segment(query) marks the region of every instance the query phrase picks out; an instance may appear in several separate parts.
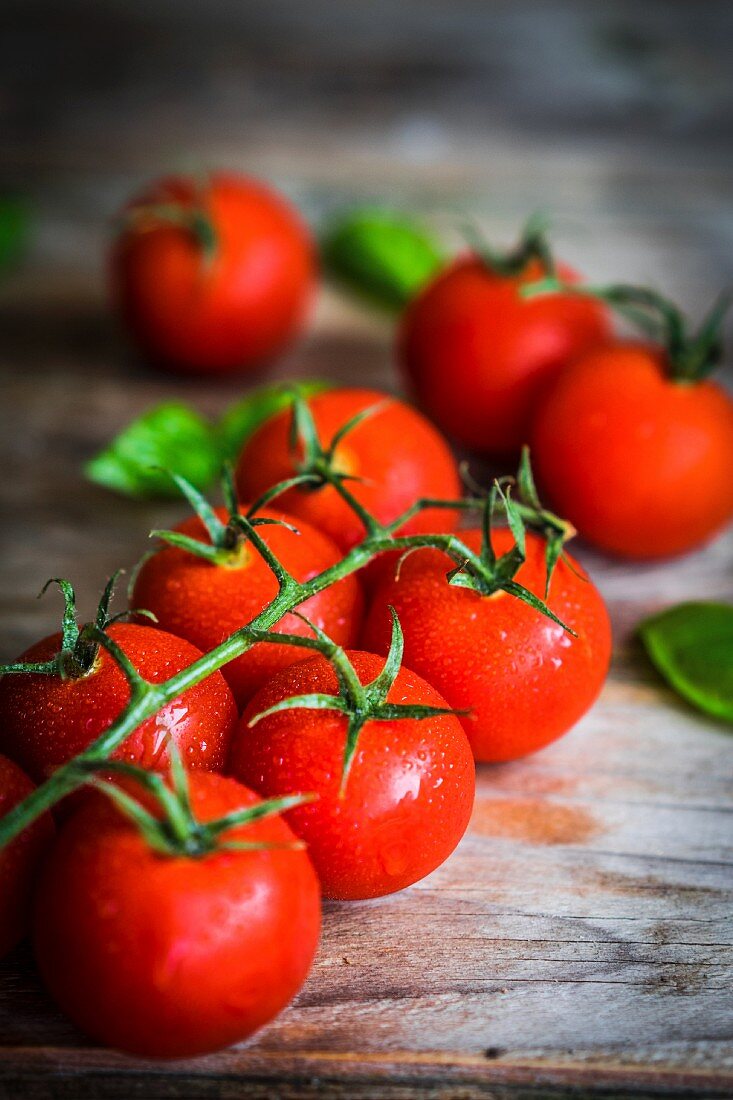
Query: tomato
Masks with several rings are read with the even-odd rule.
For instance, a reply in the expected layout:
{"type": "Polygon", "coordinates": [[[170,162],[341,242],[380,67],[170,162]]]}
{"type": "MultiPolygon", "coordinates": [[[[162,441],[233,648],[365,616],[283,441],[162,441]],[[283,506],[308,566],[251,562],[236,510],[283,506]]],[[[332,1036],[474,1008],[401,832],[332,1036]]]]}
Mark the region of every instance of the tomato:
{"type": "Polygon", "coordinates": [[[301,330],[316,284],[315,244],[295,209],[271,187],[249,177],[217,172],[201,183],[187,176],[158,180],[133,201],[123,213],[125,225],[114,246],[111,259],[113,295],[127,328],[144,354],[165,367],[190,374],[224,374],[246,371],[279,353],[301,330]]]}
{"type": "MultiPolygon", "coordinates": [[[[468,742],[458,720],[451,714],[420,719],[370,720],[362,728],[343,797],[339,796],[346,739],[347,717],[334,711],[293,709],[268,716],[249,728],[251,718],[290,696],[316,692],[336,695],[339,686],[332,666],[324,657],[318,656],[278,672],[249,703],[232,743],[230,773],[270,798],[296,791],[315,791],[318,800],[290,810],[286,816],[295,833],[305,841],[327,898],[354,899],[383,896],[414,883],[438,867],[456,847],[468,824],[474,796],[474,766],[468,742]]],[[[391,703],[446,707],[444,700],[420,677],[402,667],[386,699],[391,703]]],[[[365,685],[380,673],[385,661],[373,654],[353,651],[348,654],[361,682],[365,685]]]]}
{"type": "MultiPolygon", "coordinates": [[[[438,550],[421,549],[404,558],[399,577],[381,578],[364,628],[363,645],[378,652],[386,652],[390,637],[388,605],[394,606],[405,633],[404,662],[434,685],[454,708],[471,710],[462,720],[478,762],[508,761],[540,749],[566,732],[592,704],[604,681],[610,659],[611,637],[608,616],[602,598],[590,581],[575,574],[580,567],[561,561],[556,566],[547,603],[555,614],[578,633],[577,639],[511,594],[500,591],[488,596],[447,584],[446,574],[454,564],[438,550]]],[[[530,533],[527,537],[527,558],[514,579],[540,598],[544,598],[545,581],[544,540],[530,533]]],[[[494,531],[491,541],[498,556],[510,549],[514,541],[506,528],[494,531]]],[[[461,538],[476,552],[481,547],[480,531],[461,531],[461,538]]]]}
{"type": "MultiPolygon", "coordinates": [[[[133,593],[133,605],[153,611],[160,625],[208,651],[255,617],[277,594],[277,581],[269,566],[252,546],[241,543],[235,564],[215,565],[177,547],[166,546],[145,561],[138,574],[133,593]]],[[[300,582],[308,580],[340,560],[339,550],[327,537],[307,523],[271,509],[261,509],[258,516],[283,519],[297,526],[298,534],[281,525],[259,526],[257,531],[283,565],[300,582]]],[[[350,645],[356,640],[363,612],[363,598],[358,580],[352,574],[304,602],[298,610],[326,632],[339,644],[350,645]]],[[[277,670],[304,657],[303,650],[292,646],[261,643],[223,667],[222,671],[241,708],[261,683],[277,670]]],[[[176,529],[207,544],[211,542],[200,519],[193,517],[176,529]]],[[[292,634],[311,634],[308,626],[295,615],[286,615],[276,628],[292,634]]],[[[228,513],[220,508],[217,515],[226,523],[228,513]]]]}
{"type": "MultiPolygon", "coordinates": [[[[31,896],[39,861],[53,833],[53,826],[49,816],[44,814],[7,846],[0,849],[0,959],[20,941],[27,929],[31,896]]],[[[34,786],[25,773],[7,757],[0,755],[0,818],[4,817],[13,807],[31,793],[34,786]]]]}
{"type": "Polygon", "coordinates": [[[682,553],[708,540],[733,517],[733,402],[721,387],[711,381],[677,381],[669,376],[664,352],[656,346],[615,341],[578,359],[555,382],[537,416],[533,433],[533,455],[538,476],[551,498],[584,537],[612,553],[635,558],[655,558],[682,553]]]}
{"type": "MultiPolygon", "coordinates": [[[[205,1054],[246,1038],[274,1017],[291,1000],[305,980],[317,946],[320,923],[320,887],[306,852],[292,848],[293,834],[279,816],[268,817],[230,831],[224,839],[276,846],[247,850],[219,850],[195,858],[161,855],[151,850],[136,827],[104,798],[94,794],[62,827],[40,877],[35,903],[34,942],[39,970],[52,995],[76,1025],[98,1041],[146,1057],[176,1058],[205,1054]]],[[[222,776],[199,772],[190,774],[191,804],[197,820],[208,821],[259,801],[253,792],[222,776]]]]}
{"type": "MultiPolygon", "coordinates": [[[[335,450],[333,468],[363,481],[347,481],[345,485],[359,502],[381,522],[392,522],[420,497],[453,499],[462,495],[456,462],[442,436],[422,415],[398,399],[367,389],[338,389],[314,396],[308,402],[322,447],[326,448],[338,430],[361,411],[384,404],[349,431],[335,450]]],[[[269,419],[247,440],[237,467],[237,482],[241,497],[253,500],[274,484],[293,476],[304,453],[301,445],[294,454],[288,441],[293,414],[285,411],[269,419]]],[[[330,484],[317,488],[296,487],[277,499],[283,508],[295,516],[303,518],[327,533],[346,552],[365,536],[363,524],[330,484]]],[[[430,508],[416,515],[402,530],[403,534],[452,530],[456,522],[455,512],[430,508]]]]}
{"type": "MultiPolygon", "coordinates": [[[[19,762],[38,783],[46,779],[60,765],[75,757],[111,725],[127,704],[130,692],[125,676],[111,656],[101,647],[89,673],[72,679],[33,673],[17,673],[0,678],[0,749],[19,762]]],[[[188,767],[215,770],[222,768],[237,713],[234,699],[220,672],[214,673],[144,721],[116,751],[113,757],[134,762],[146,768],[160,770],[168,767],[167,735],[173,737],[188,767]]],[[[151,626],[117,622],[106,630],[144,677],[154,683],[162,682],[200,658],[202,652],[186,641],[151,626]]],[[[40,641],[23,654],[20,661],[42,662],[51,659],[61,648],[60,633],[40,641]]]]}
{"type": "MultiPolygon", "coordinates": [[[[520,274],[504,275],[494,271],[481,259],[472,255],[458,260],[424,289],[406,309],[398,337],[398,357],[408,381],[422,407],[449,436],[474,451],[493,453],[514,453],[529,439],[530,421],[548,383],[568,361],[607,338],[609,330],[605,309],[594,301],[567,293],[554,293],[528,300],[522,299],[519,288],[542,277],[544,270],[536,259],[528,263],[520,274]]],[[[568,268],[561,268],[567,280],[574,277],[568,268]]]]}

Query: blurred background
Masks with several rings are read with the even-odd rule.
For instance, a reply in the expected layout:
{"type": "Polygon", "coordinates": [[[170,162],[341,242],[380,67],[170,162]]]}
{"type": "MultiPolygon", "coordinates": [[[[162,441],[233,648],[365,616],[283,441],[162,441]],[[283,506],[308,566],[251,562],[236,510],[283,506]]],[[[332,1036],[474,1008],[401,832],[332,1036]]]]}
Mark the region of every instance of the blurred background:
{"type": "Polygon", "coordinates": [[[609,0],[599,5],[576,0],[310,0],[64,0],[4,0],[0,63],[1,166],[4,184],[31,195],[39,218],[33,260],[54,278],[92,276],[100,266],[111,215],[135,185],[164,169],[229,165],[273,178],[316,218],[325,205],[375,197],[429,209],[448,221],[456,207],[479,211],[498,232],[511,235],[530,209],[541,207],[554,215],[558,234],[588,273],[660,280],[670,289],[696,287],[692,308],[701,307],[731,274],[730,162],[733,121],[730,56],[733,9],[725,0],[609,0]]]}
{"type": "MultiPolygon", "coordinates": [[[[4,0],[0,17],[0,192],[21,195],[31,214],[27,256],[0,284],[0,365],[3,389],[5,500],[3,593],[14,651],[56,618],[47,600],[29,617],[28,598],[52,571],[81,577],[82,595],[96,591],[113,565],[136,558],[129,531],[145,531],[148,516],[139,506],[82,483],[79,466],[134,414],[170,394],[193,399],[203,411],[219,412],[238,383],[209,386],[157,376],[126,348],[105,306],[105,254],[116,209],[143,181],[169,170],[230,166],[271,179],[299,204],[316,227],[330,210],[354,202],[379,200],[425,214],[450,241],[467,212],[478,219],[495,241],[509,243],[530,211],[541,208],[551,216],[559,252],[594,280],[650,281],[699,315],[722,286],[733,283],[731,35],[733,8],[726,0],[606,0],[399,0],[300,0],[4,0]],[[78,534],[95,525],[85,544],[78,534]]],[[[309,338],[276,365],[275,376],[322,374],[392,386],[390,323],[331,291],[325,291],[309,338]]]]}

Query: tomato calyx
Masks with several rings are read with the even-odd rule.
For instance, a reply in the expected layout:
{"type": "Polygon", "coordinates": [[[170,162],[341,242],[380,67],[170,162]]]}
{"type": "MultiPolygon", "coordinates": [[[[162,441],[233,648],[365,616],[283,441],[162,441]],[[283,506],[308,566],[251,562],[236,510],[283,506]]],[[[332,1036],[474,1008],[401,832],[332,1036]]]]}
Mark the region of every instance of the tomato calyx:
{"type": "Polygon", "coordinates": [[[64,680],[80,679],[93,671],[97,663],[100,644],[99,635],[103,635],[109,626],[131,614],[142,615],[156,622],[156,617],[146,609],[125,610],[113,616],[108,613],[116,582],[122,570],[117,570],[109,579],[104,589],[98,605],[95,620],[80,627],[77,620],[75,591],[70,582],[62,578],[49,578],[37,596],[43,596],[51,584],[57,584],[64,598],[64,609],[61,626],[62,640],[61,649],[53,658],[44,662],[17,662],[0,666],[0,675],[13,674],[36,674],[54,676],[64,680]]]}
{"type": "Polygon", "coordinates": [[[482,538],[480,552],[462,560],[447,574],[448,585],[469,589],[483,596],[491,596],[501,591],[514,596],[549,618],[575,637],[575,632],[556,616],[545,602],[514,579],[526,559],[526,527],[519,510],[511,497],[511,485],[496,479],[492,485],[483,505],[481,520],[482,538]],[[491,534],[498,511],[503,511],[514,540],[514,545],[498,558],[493,547],[491,534]]]}
{"type": "Polygon", "coordinates": [[[139,203],[127,210],[121,219],[120,232],[148,233],[167,226],[181,229],[194,240],[201,253],[207,267],[211,265],[216,256],[219,245],[217,232],[208,209],[201,189],[197,189],[197,198],[192,202],[170,200],[162,202],[139,203]]]}
{"type": "Polygon", "coordinates": [[[555,276],[555,262],[547,235],[547,220],[542,214],[534,213],[526,222],[521,232],[518,242],[511,248],[503,251],[489,246],[482,234],[473,225],[467,225],[463,231],[473,251],[486,268],[493,274],[507,278],[521,277],[532,262],[538,262],[546,278],[555,276]]]}
{"type": "MultiPolygon", "coordinates": [[[[347,470],[338,468],[337,450],[345,437],[366,419],[376,415],[389,404],[389,398],[379,401],[355,414],[336,431],[328,445],[324,446],[319,437],[312,411],[305,397],[296,387],[292,395],[290,434],[290,446],[297,471],[296,475],[275,484],[266,490],[250,507],[250,514],[255,512],[289,490],[297,487],[307,491],[317,491],[330,485],[342,498],[362,522],[368,537],[389,537],[397,528],[395,524],[383,526],[346,487],[346,481],[363,482],[363,478],[347,470]]],[[[418,502],[421,508],[425,502],[418,502]]]]}
{"type": "Polygon", "coordinates": [[[297,709],[329,710],[338,712],[347,718],[346,741],[343,760],[339,794],[342,799],[357,749],[359,736],[366,723],[371,721],[420,720],[439,715],[468,713],[445,707],[387,703],[387,697],[401,668],[404,649],[404,636],[395,610],[391,606],[392,628],[390,646],[382,671],[369,684],[362,684],[345,650],[334,642],[323,630],[304,616],[295,612],[313,631],[313,637],[263,631],[262,641],[298,645],[318,652],[331,663],[338,682],[338,695],[315,693],[289,697],[254,716],[249,722],[250,728],[266,717],[286,710],[297,709]]]}
{"type": "Polygon", "coordinates": [[[312,412],[306,400],[297,392],[293,394],[290,433],[290,448],[296,457],[296,465],[304,487],[316,490],[328,484],[347,481],[359,481],[363,479],[347,470],[339,469],[337,463],[337,449],[343,441],[359,424],[383,410],[389,403],[389,398],[378,401],[355,414],[338,429],[327,446],[322,445],[312,412]]]}
{"type": "Polygon", "coordinates": [[[155,529],[150,532],[151,537],[201,558],[215,566],[226,568],[239,568],[246,563],[246,543],[251,544],[266,560],[282,585],[294,581],[257,533],[256,527],[271,525],[283,526],[297,534],[297,528],[284,520],[254,514],[263,506],[261,498],[243,513],[238,500],[231,466],[226,464],[222,476],[222,487],[228,514],[227,523],[223,522],[206,498],[186,479],[170,470],[166,471],[189,503],[205,528],[210,540],[206,542],[178,531],[155,529]]]}
{"type": "Polygon", "coordinates": [[[683,312],[668,299],[650,288],[625,284],[614,284],[606,286],[569,285],[552,276],[522,288],[521,293],[526,299],[542,294],[559,292],[590,297],[605,303],[664,349],[668,375],[674,381],[682,383],[694,383],[705,379],[719,366],[723,356],[722,321],[733,300],[731,292],[722,292],[697,329],[693,331],[683,312]]]}
{"type": "Polygon", "coordinates": [[[170,772],[168,781],[161,775],[121,761],[80,762],[78,769],[82,781],[108,796],[121,813],[134,823],[150,848],[161,856],[198,859],[219,851],[238,851],[280,848],[303,849],[304,843],[297,841],[279,844],[241,839],[227,839],[228,833],[268,816],[281,813],[312,800],[317,796],[296,794],[263,801],[206,822],[197,819],[191,805],[188,774],[174,740],[169,736],[170,772]],[[129,790],[132,785],[140,787],[152,800],[157,812],[153,812],[129,790]],[[127,788],[110,780],[110,774],[128,782],[127,788]],[[102,770],[106,777],[98,775],[102,770]]]}
{"type": "MultiPolygon", "coordinates": [[[[517,476],[495,479],[489,491],[485,492],[464,473],[474,494],[455,503],[454,507],[469,511],[481,510],[481,547],[478,553],[471,550],[456,535],[444,550],[457,563],[446,576],[450,586],[470,589],[482,596],[491,596],[500,591],[513,595],[553,621],[574,637],[576,633],[554,614],[548,604],[514,579],[526,559],[526,532],[530,530],[540,535],[545,543],[545,601],[548,597],[553,573],[559,559],[563,556],[565,543],[576,534],[572,525],[544,508],[539,499],[532,474],[528,448],[522,450],[517,476]],[[499,558],[494,552],[491,535],[497,519],[501,514],[514,537],[514,545],[499,558]],[[511,494],[513,484],[517,486],[518,500],[514,500],[511,494]]],[[[402,559],[413,551],[410,547],[402,559]]]]}
{"type": "Polygon", "coordinates": [[[548,599],[553,572],[561,557],[567,564],[569,560],[564,550],[565,544],[576,535],[576,530],[571,523],[545,508],[541,502],[535,483],[531,465],[529,447],[525,445],[521,449],[520,461],[515,481],[519,499],[514,503],[526,529],[539,535],[545,543],[545,560],[546,572],[544,597],[548,599]]]}

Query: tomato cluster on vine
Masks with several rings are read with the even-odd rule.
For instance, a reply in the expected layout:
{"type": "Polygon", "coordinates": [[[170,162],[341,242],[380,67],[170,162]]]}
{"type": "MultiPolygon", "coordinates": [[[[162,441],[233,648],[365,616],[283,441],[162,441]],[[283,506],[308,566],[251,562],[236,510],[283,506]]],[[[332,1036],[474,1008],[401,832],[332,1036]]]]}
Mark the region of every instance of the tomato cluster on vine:
{"type": "Polygon", "coordinates": [[[72,586],[59,580],[65,603],[62,631],[30,647],[0,679],[0,748],[41,785],[23,802],[16,801],[29,781],[14,764],[1,773],[10,810],[0,823],[0,876],[11,885],[5,947],[20,935],[33,874],[51,830],[48,811],[58,803],[57,833],[36,875],[34,942],[39,969],[62,1008],[92,1036],[135,1053],[171,1057],[213,1049],[249,1035],[294,996],[314,959],[320,916],[319,894],[338,899],[374,898],[402,889],[435,870],[455,849],[469,824],[475,787],[475,761],[507,760],[532,751],[564,733],[590,705],[602,685],[610,655],[609,621],[598,592],[563,550],[569,528],[539,504],[525,455],[517,479],[498,480],[485,496],[461,499],[457,462],[435,427],[400,400],[370,391],[330,390],[306,401],[294,391],[291,410],[266,423],[245,448],[236,474],[224,478],[225,505],[215,509],[192,485],[175,478],[195,514],[172,531],[156,531],[157,548],[138,565],[131,584],[131,623],[109,613],[114,578],[107,586],[94,622],[78,624],[72,586]],[[458,526],[471,509],[481,517],[477,529],[458,526]],[[58,914],[52,924],[36,917],[42,909],[58,914]],[[119,966],[137,944],[134,965],[119,966]]]}
{"type": "MultiPolygon", "coordinates": [[[[57,578],[65,603],[61,629],[0,669],[0,955],[30,930],[39,971],[61,1007],[90,1036],[135,1054],[166,1058],[205,1053],[245,1038],[272,1018],[298,993],[314,961],[321,921],[321,897],[358,902],[404,889],[437,869],[455,850],[470,824],[477,765],[507,762],[548,746],[581,719],[601,690],[612,654],[609,618],[599,591],[564,546],[576,530],[611,552],[643,558],[680,552],[709,538],[733,516],[733,404],[708,375],[720,359],[721,306],[691,335],[680,313],[660,296],[631,287],[590,288],[552,256],[542,228],[531,224],[515,250],[502,255],[480,242],[448,266],[429,248],[416,267],[430,278],[412,293],[398,325],[397,356],[425,414],[398,398],[363,388],[332,388],[306,398],[295,386],[288,404],[258,424],[223,477],[224,505],[214,508],[193,483],[170,471],[194,513],[172,530],[152,532],[157,544],[133,571],[129,612],[111,617],[112,578],[92,622],[78,623],[73,587],[57,578]],[[462,495],[462,472],[442,430],[475,453],[519,455],[518,473],[462,495]],[[644,321],[652,341],[632,344],[613,335],[608,305],[644,321]],[[524,445],[532,441],[540,483],[567,519],[542,506],[524,445]]],[[[284,347],[299,332],[315,284],[314,243],[289,203],[257,182],[218,173],[203,185],[179,178],[160,181],[126,209],[112,257],[114,294],[130,330],[147,355],[172,370],[221,374],[251,367],[284,347]]],[[[377,273],[393,304],[407,284],[377,273]]]]}

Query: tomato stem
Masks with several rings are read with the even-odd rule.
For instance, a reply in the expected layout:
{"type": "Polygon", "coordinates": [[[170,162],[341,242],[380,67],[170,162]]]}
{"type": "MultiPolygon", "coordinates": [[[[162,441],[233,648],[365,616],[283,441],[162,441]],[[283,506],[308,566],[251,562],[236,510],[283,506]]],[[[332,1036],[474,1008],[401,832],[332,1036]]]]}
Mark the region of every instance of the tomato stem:
{"type": "MultiPolygon", "coordinates": [[[[118,569],[108,580],[99,602],[94,622],[80,628],[77,621],[75,591],[70,582],[61,578],[51,578],[43,586],[39,594],[40,599],[52,583],[58,584],[64,598],[64,610],[62,618],[62,633],[61,649],[53,658],[44,662],[18,662],[0,666],[0,675],[26,673],[55,676],[64,679],[78,679],[88,674],[94,666],[99,652],[99,634],[106,631],[109,626],[132,613],[129,609],[110,618],[109,609],[115,585],[122,571],[118,569]]],[[[136,613],[155,619],[154,615],[145,609],[140,609],[136,613]]]]}
{"type": "MultiPolygon", "coordinates": [[[[371,709],[371,718],[394,718],[396,705],[385,703],[390,679],[401,658],[401,630],[394,616],[392,642],[383,678],[364,688],[333,642],[314,628],[315,638],[274,634],[271,629],[287,613],[294,612],[307,600],[367,565],[376,555],[393,550],[410,551],[427,548],[443,551],[454,564],[447,582],[487,595],[501,589],[524,602],[572,634],[543,601],[513,579],[524,558],[524,529],[528,526],[566,541],[573,529],[537,506],[536,492],[530,488],[528,466],[518,474],[518,492],[528,498],[516,503],[498,481],[483,500],[455,501],[419,500],[388,525],[377,522],[343,485],[341,475],[326,467],[323,474],[366,525],[366,536],[341,559],[305,582],[297,582],[282,566],[256,530],[265,520],[250,513],[236,518],[249,542],[270,566],[278,581],[278,592],[272,601],[256,616],[207,653],[164,682],[154,684],[144,679],[105,631],[109,598],[94,624],[88,624],[79,634],[85,645],[103,646],[120,666],[130,685],[130,701],[115,721],[77,757],[57,769],[54,774],[0,820],[0,847],[8,843],[35,819],[89,779],[89,769],[109,768],[109,757],[143,721],[256,644],[265,641],[281,641],[322,651],[330,647],[341,687],[341,699],[326,697],[331,708],[342,709],[352,703],[342,786],[345,782],[364,720],[362,708],[371,709]],[[477,554],[454,533],[398,534],[408,519],[427,507],[465,508],[480,506],[483,510],[483,545],[477,554]],[[491,545],[491,525],[502,510],[515,538],[515,547],[497,560],[491,545]]],[[[0,672],[40,671],[39,667],[7,666],[0,672]]],[[[309,706],[327,705],[310,698],[309,706]]],[[[558,552],[555,546],[547,561],[558,552]]]]}
{"type": "MultiPolygon", "coordinates": [[[[358,412],[340,427],[326,447],[319,438],[312,411],[301,393],[295,391],[293,395],[290,435],[291,450],[295,453],[300,447],[302,455],[296,462],[299,473],[314,491],[330,484],[358,517],[369,535],[382,534],[385,529],[344,485],[347,480],[361,480],[347,473],[336,468],[336,453],[339,445],[347,435],[366,419],[382,411],[389,403],[389,399],[381,400],[358,412]]],[[[287,482],[283,482],[280,491],[284,493],[287,482]]]]}
{"type": "Polygon", "coordinates": [[[171,201],[164,203],[142,203],[129,209],[121,218],[120,232],[134,230],[138,232],[149,232],[168,226],[179,228],[191,236],[199,247],[207,267],[214,261],[218,247],[218,238],[211,216],[200,201],[193,205],[171,201]]]}
{"type": "Polygon", "coordinates": [[[252,850],[293,845],[276,845],[268,842],[229,841],[222,838],[233,829],[240,828],[264,817],[283,812],[314,799],[315,795],[295,794],[259,802],[232,812],[212,821],[202,822],[195,817],[190,802],[188,776],[175,741],[169,737],[170,775],[168,784],[161,775],[123,761],[106,761],[87,766],[86,782],[109,797],[118,809],[135,824],[150,847],[160,854],[171,857],[200,858],[218,849],[234,848],[252,850]],[[100,770],[133,781],[154,800],[161,816],[152,813],[128,790],[95,773],[100,770]]]}
{"type": "Polygon", "coordinates": [[[536,211],[526,222],[521,232],[519,241],[513,248],[503,251],[490,247],[476,226],[469,223],[464,226],[464,234],[473,251],[488,270],[497,275],[508,278],[521,276],[533,261],[538,261],[543,272],[547,277],[555,277],[555,262],[547,236],[548,225],[546,215],[536,211]]]}
{"type": "Polygon", "coordinates": [[[291,524],[276,518],[253,516],[251,507],[245,516],[240,510],[230,464],[225,464],[222,474],[222,488],[229,515],[227,523],[223,523],[207,499],[185,478],[170,471],[166,471],[189,503],[205,528],[210,540],[205,542],[175,530],[154,530],[149,533],[163,542],[202,558],[214,566],[232,566],[238,563],[243,541],[248,541],[263,558],[276,576],[280,588],[293,586],[293,579],[254,528],[259,526],[275,524],[297,531],[291,524]]]}
{"type": "Polygon", "coordinates": [[[345,650],[334,642],[322,629],[302,615],[295,612],[313,631],[313,637],[265,631],[260,640],[277,644],[289,644],[316,650],[332,664],[338,683],[338,694],[313,693],[289,697],[253,716],[249,722],[250,727],[272,715],[292,709],[332,710],[342,714],[348,719],[339,795],[343,798],[358,744],[359,735],[367,722],[406,719],[420,720],[437,715],[467,713],[450,708],[387,703],[387,697],[401,668],[404,649],[404,637],[395,609],[390,606],[392,631],[389,649],[382,671],[368,684],[362,684],[345,650]]]}
{"type": "Polygon", "coordinates": [[[608,305],[665,350],[670,379],[680,382],[697,382],[707,377],[718,367],[722,359],[723,347],[721,328],[723,319],[733,300],[730,292],[722,292],[696,331],[692,331],[682,311],[668,299],[650,288],[624,284],[615,284],[606,286],[572,285],[564,283],[553,276],[523,287],[520,292],[525,299],[548,293],[563,293],[591,297],[608,305]]]}

